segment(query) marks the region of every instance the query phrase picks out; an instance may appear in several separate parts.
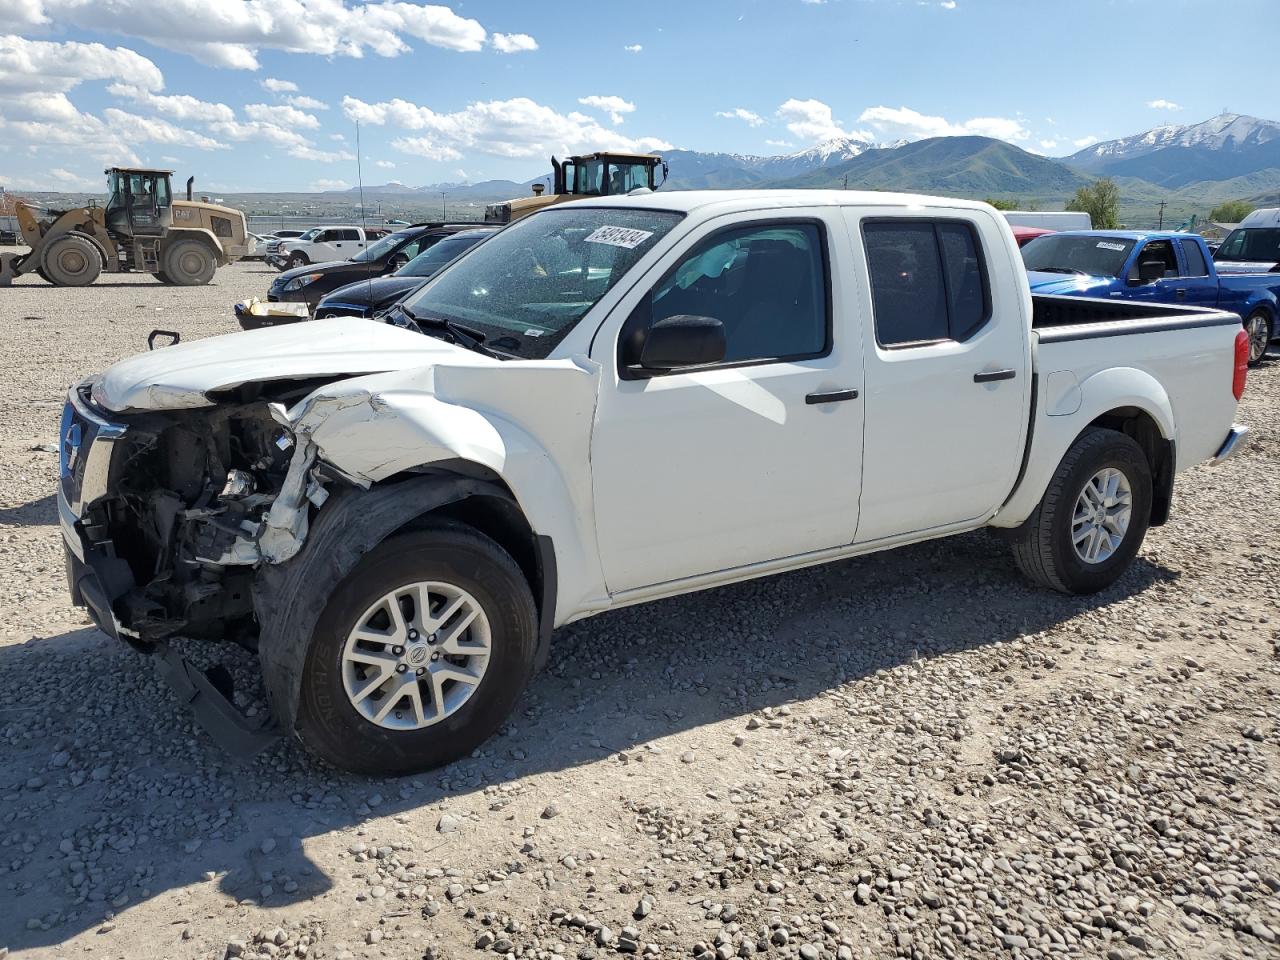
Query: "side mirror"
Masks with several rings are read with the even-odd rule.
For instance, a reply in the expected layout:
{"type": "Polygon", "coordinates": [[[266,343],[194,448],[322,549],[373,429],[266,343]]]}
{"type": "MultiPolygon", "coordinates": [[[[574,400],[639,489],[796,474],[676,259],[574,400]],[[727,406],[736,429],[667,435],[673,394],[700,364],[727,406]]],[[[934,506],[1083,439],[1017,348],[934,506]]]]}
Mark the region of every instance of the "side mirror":
{"type": "Polygon", "coordinates": [[[1136,277],[1130,276],[1130,284],[1142,285],[1156,281],[1164,278],[1166,263],[1162,260],[1146,260],[1138,263],[1136,277]]]}
{"type": "Polygon", "coordinates": [[[723,325],[718,319],[703,316],[677,315],[657,321],[647,331],[640,350],[639,367],[651,371],[663,371],[718,362],[725,358],[726,342],[723,325]]]}

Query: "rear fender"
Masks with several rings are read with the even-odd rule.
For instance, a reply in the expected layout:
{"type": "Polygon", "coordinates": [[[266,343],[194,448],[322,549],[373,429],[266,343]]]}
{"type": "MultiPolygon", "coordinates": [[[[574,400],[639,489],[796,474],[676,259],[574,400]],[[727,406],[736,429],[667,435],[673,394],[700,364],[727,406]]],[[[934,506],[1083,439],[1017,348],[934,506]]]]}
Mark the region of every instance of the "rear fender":
{"type": "Polygon", "coordinates": [[[171,229],[167,233],[165,239],[165,247],[182,240],[196,239],[202,242],[211,249],[219,265],[226,266],[229,262],[218,239],[210,230],[201,228],[184,228],[171,229]]]}
{"type": "MultiPolygon", "coordinates": [[[[1161,384],[1150,374],[1136,368],[1116,367],[1101,371],[1082,382],[1079,388],[1079,405],[1072,411],[1060,415],[1038,414],[1033,431],[1027,469],[1019,485],[991,522],[991,526],[1009,528],[1018,526],[1035,510],[1063,458],[1079,436],[1089,425],[1115,411],[1140,411],[1151,417],[1165,441],[1176,441],[1175,421],[1169,397],[1161,384]]],[[[1037,410],[1047,410],[1047,397],[1038,397],[1037,410]]],[[[1042,394],[1052,375],[1040,377],[1042,394]]]]}

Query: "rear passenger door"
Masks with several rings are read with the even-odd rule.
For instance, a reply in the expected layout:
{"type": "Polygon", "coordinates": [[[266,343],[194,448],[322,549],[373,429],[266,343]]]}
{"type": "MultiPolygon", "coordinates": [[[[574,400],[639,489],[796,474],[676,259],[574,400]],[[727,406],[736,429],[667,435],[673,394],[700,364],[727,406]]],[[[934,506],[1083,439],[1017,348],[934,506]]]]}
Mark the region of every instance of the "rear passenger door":
{"type": "Polygon", "coordinates": [[[1030,349],[1021,297],[1011,280],[1015,273],[1011,249],[993,218],[958,210],[956,216],[902,216],[900,210],[881,217],[846,210],[850,232],[862,258],[866,324],[864,467],[857,542],[866,542],[984,518],[998,508],[1013,487],[1020,467],[1029,410],[1030,349]],[[1006,278],[994,298],[992,277],[1006,278]]]}
{"type": "Polygon", "coordinates": [[[1182,253],[1183,271],[1182,281],[1175,289],[1176,302],[1203,307],[1216,307],[1218,302],[1218,284],[1216,278],[1211,275],[1203,250],[1198,240],[1191,238],[1177,240],[1182,253]]]}

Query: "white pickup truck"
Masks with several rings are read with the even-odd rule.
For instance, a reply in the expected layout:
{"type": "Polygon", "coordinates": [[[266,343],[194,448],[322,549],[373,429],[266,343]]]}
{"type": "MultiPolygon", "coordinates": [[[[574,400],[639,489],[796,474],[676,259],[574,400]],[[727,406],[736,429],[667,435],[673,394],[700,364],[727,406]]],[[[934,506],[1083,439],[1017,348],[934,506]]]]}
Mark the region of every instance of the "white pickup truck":
{"type": "Polygon", "coordinates": [[[238,641],[257,652],[278,725],[324,759],[347,769],[387,775],[425,769],[467,754],[497,729],[548,652],[553,627],[614,608],[988,526],[1004,532],[1020,569],[1038,585],[1074,594],[1111,586],[1134,559],[1148,526],[1168,519],[1176,472],[1235,453],[1247,430],[1231,422],[1246,379],[1247,343],[1237,315],[1217,311],[1031,295],[1009,225],[984,203],[870,192],[674,192],[581,201],[541,211],[497,233],[409,298],[387,323],[341,318],[185,343],[128,359],[72,389],[63,422],[60,508],[73,596],[105,631],[153,653],[220,743],[251,750],[271,733],[254,729],[227,704],[225,677],[200,674],[167,643],[175,637],[238,641]]]}

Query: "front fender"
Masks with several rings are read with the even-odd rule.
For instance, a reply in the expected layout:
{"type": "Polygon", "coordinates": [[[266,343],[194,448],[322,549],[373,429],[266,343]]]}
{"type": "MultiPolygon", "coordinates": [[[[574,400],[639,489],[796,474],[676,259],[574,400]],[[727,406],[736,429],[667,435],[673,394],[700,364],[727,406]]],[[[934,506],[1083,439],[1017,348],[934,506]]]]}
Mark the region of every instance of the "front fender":
{"type": "Polygon", "coordinates": [[[599,366],[588,360],[488,362],[477,356],[475,362],[360,377],[321,388],[285,414],[295,431],[317,444],[320,458],[354,478],[374,484],[434,463],[460,460],[482,466],[500,478],[511,491],[534,533],[552,538],[558,575],[556,608],[558,620],[581,608],[584,600],[604,595],[592,511],[589,451],[598,386],[599,366]]]}
{"type": "Polygon", "coordinates": [[[1050,408],[1046,385],[1053,379],[1053,373],[1041,376],[1036,408],[1038,412],[1024,475],[1009,499],[991,522],[992,526],[1009,528],[1018,526],[1030,515],[1041,499],[1060,463],[1074,442],[1090,424],[1115,410],[1136,410],[1144,412],[1154,420],[1164,440],[1176,440],[1175,421],[1171,402],[1163,386],[1149,373],[1129,366],[1104,369],[1079,383],[1077,404],[1064,405],[1060,397],[1050,408]]]}

